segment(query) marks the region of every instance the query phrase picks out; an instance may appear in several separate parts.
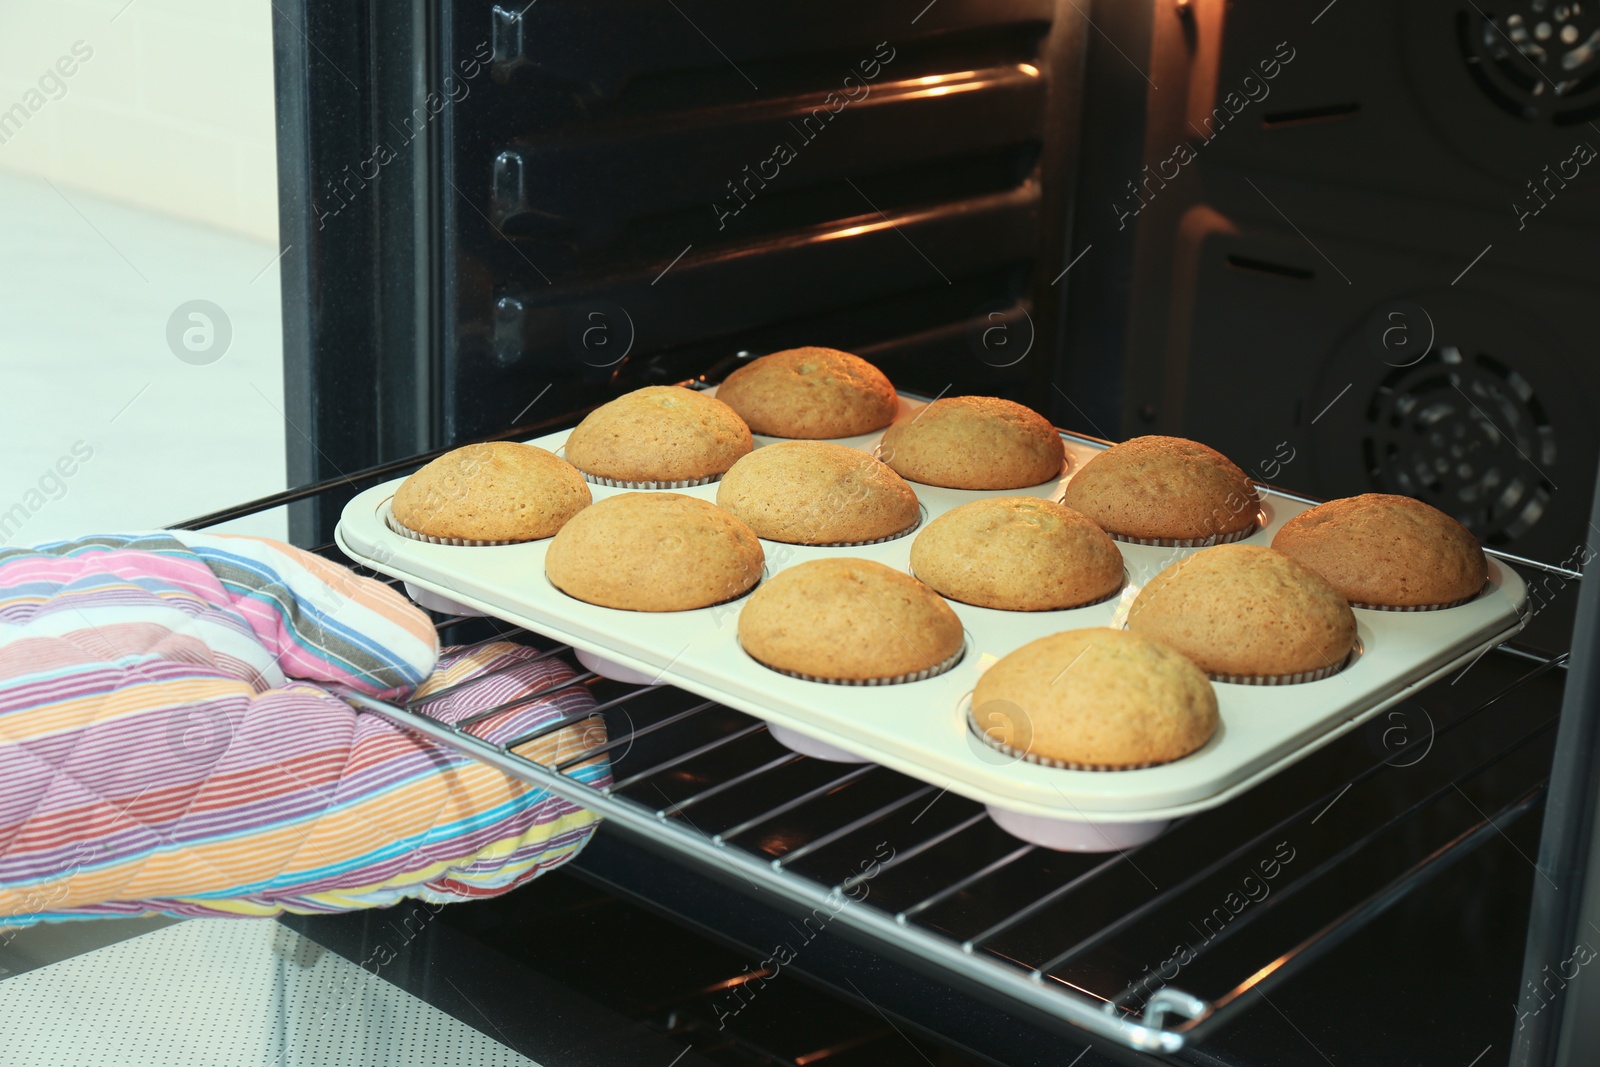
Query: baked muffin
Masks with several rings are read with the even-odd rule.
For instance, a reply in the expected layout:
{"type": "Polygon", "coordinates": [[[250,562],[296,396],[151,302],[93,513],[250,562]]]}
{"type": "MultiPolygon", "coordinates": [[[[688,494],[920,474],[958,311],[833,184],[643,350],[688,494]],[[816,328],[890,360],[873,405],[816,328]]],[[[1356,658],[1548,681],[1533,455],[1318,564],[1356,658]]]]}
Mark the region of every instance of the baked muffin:
{"type": "Polygon", "coordinates": [[[592,502],[591,493],[580,472],[550,451],[531,445],[511,442],[492,442],[465,446],[436,458],[404,480],[391,501],[391,527],[403,535],[446,543],[500,544],[535,540],[553,536],[571,518],[592,502]]]}
{"type": "Polygon", "coordinates": [[[1037,485],[1059,476],[1066,460],[1062,438],[1046,419],[1020,404],[999,398],[963,396],[936,400],[914,415],[891,426],[884,435],[878,452],[883,460],[909,481],[941,487],[975,490],[1007,490],[1037,485]]]}
{"type": "Polygon", "coordinates": [[[638,489],[679,488],[713,481],[754,448],[750,430],[734,411],[723,402],[690,389],[674,386],[650,386],[625,394],[590,413],[570,435],[565,446],[566,459],[595,483],[638,489]]]}
{"type": "Polygon", "coordinates": [[[1454,518],[1416,499],[1398,495],[1368,494],[1326,502],[1287,521],[1275,535],[1272,547],[1319,574],[1355,606],[1399,610],[1424,610],[1454,606],[1479,594],[1488,578],[1488,561],[1476,538],[1454,518]]]}
{"type": "Polygon", "coordinates": [[[735,409],[755,433],[778,437],[808,439],[841,438],[874,432],[890,424],[898,410],[898,397],[888,378],[876,367],[855,355],[825,347],[801,347],[765,355],[733,371],[718,388],[716,397],[735,409]]]}
{"type": "Polygon", "coordinates": [[[1257,491],[1243,471],[1221,454],[1202,444],[1178,437],[1144,436],[1110,447],[1082,466],[1067,483],[1062,502],[1088,516],[1114,538],[1135,543],[1174,546],[1199,546],[1239,540],[1256,530],[1261,503],[1257,491]]]}
{"type": "Polygon", "coordinates": [[[566,525],[549,545],[544,567],[551,584],[574,598],[606,607],[649,612],[680,611],[707,607],[741,596],[760,580],[765,557],[755,534],[743,523],[704,500],[674,493],[627,493],[599,501],[566,525]]]}
{"type": "Polygon", "coordinates": [[[1042,498],[1019,496],[988,498],[961,505],[930,523],[917,537],[911,548],[911,566],[917,577],[944,596],[967,604],[1012,611],[1040,611],[1072,608],[1103,600],[1123,587],[1124,561],[1113,541],[1087,518],[1060,504],[1042,498]]]}
{"type": "Polygon", "coordinates": [[[914,681],[941,673],[954,665],[963,650],[963,626],[948,604],[920,581],[882,564],[857,558],[812,560],[782,570],[759,589],[742,608],[738,624],[739,643],[755,660],[772,669],[813,681],[866,685],[914,681]]]}
{"type": "Polygon", "coordinates": [[[759,536],[774,541],[813,545],[868,543],[905,534],[917,525],[921,514],[915,493],[895,472],[870,454],[838,444],[816,441],[784,441],[760,448],[735,463],[718,484],[717,505],[747,523],[759,536]]]}
{"type": "Polygon", "coordinates": [[[1356,621],[1345,599],[1320,576],[1271,548],[1236,544],[1207,548],[1168,567],[1148,583],[1131,605],[1126,628],[1167,644],[1186,655],[1215,680],[1263,684],[1309,681],[1341,670],[1356,642],[1356,621]]]}
{"type": "Polygon", "coordinates": [[[1217,698],[1210,682],[1190,660],[1168,646],[1139,634],[1105,628],[1070,630],[1037,639],[998,660],[980,676],[972,696],[970,718],[981,738],[995,747],[1029,761],[1077,769],[1107,770],[1132,769],[1173,761],[1200,749],[1214,734],[1219,721],[1217,698]]]}

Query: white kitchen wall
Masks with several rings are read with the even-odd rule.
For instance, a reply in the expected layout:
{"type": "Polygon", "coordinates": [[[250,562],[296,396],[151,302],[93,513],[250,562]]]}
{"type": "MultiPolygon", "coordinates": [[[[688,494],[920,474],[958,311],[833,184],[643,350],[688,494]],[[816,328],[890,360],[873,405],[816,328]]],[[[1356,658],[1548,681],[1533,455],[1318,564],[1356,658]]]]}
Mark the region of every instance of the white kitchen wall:
{"type": "MultiPolygon", "coordinates": [[[[284,419],[270,0],[0,0],[0,536],[0,544],[31,544],[97,532],[160,527],[285,488],[284,419]]],[[[243,521],[235,530],[282,537],[287,525],[282,511],[243,521]]]]}
{"type": "Polygon", "coordinates": [[[277,241],[277,219],[270,0],[3,0],[0,13],[0,169],[34,175],[107,198],[273,243],[277,241]]]}

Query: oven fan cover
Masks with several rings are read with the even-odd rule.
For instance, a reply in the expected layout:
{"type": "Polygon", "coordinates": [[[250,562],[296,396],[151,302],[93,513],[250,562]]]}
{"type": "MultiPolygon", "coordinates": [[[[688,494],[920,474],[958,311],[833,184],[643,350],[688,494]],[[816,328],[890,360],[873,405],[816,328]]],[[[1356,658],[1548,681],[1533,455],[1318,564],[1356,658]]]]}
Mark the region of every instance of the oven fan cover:
{"type": "Polygon", "coordinates": [[[1542,401],[1526,378],[1490,355],[1445,344],[1413,365],[1391,370],[1366,399],[1361,450],[1371,487],[1378,491],[1418,497],[1455,516],[1489,545],[1509,545],[1532,529],[1549,510],[1555,488],[1542,472],[1558,460],[1558,437],[1542,401]]]}
{"type": "MultiPolygon", "coordinates": [[[[1417,150],[1435,137],[1473,170],[1514,191],[1573,154],[1577,141],[1600,147],[1600,138],[1588,123],[1600,120],[1600,0],[1558,3],[1553,0],[1518,0],[1492,4],[1479,0],[1416,0],[1395,6],[1403,77],[1425,121],[1406,133],[1417,150]]],[[[1509,211],[1500,193],[1468,181],[1460,191],[1495,211],[1509,211]]],[[[1569,196],[1565,210],[1589,220],[1600,217],[1595,208],[1569,196]]],[[[1453,181],[1444,170],[1430,176],[1442,187],[1453,181]]]]}
{"type": "Polygon", "coordinates": [[[1583,398],[1593,394],[1593,384],[1569,372],[1527,316],[1493,301],[1448,293],[1380,304],[1348,335],[1324,367],[1310,410],[1316,411],[1348,385],[1348,392],[1310,426],[1312,453],[1322,496],[1381,491],[1417,497],[1458,519],[1488,545],[1542,558],[1564,559],[1583,530],[1594,478],[1595,442],[1583,398]],[[1416,334],[1409,349],[1384,350],[1373,323],[1388,321],[1395,307],[1409,308],[1416,334]]]}
{"type": "Polygon", "coordinates": [[[1461,4],[1456,13],[1456,37],[1462,60],[1475,83],[1496,106],[1519,119],[1563,126],[1583,122],[1600,115],[1600,2],[1556,2],[1552,0],[1524,0],[1492,5],[1461,4]]]}

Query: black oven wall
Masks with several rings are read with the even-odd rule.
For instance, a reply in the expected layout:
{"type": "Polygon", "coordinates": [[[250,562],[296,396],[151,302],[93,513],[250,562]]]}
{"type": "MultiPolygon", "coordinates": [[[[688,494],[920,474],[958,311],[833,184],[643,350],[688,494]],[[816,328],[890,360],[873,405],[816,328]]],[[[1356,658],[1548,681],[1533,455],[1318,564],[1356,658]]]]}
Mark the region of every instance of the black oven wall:
{"type": "MultiPolygon", "coordinates": [[[[1418,495],[1460,517],[1492,546],[1561,565],[1577,551],[1598,447],[1587,413],[1600,391],[1586,318],[1599,275],[1600,207],[1585,185],[1600,100],[1600,59],[1582,50],[1594,13],[1559,5],[1547,45],[1515,44],[1524,3],[1488,18],[1464,0],[1341,0],[1314,13],[1253,0],[1080,4],[1065,0],[945,0],[911,11],[898,5],[694,3],[428,3],[406,10],[346,0],[293,0],[277,10],[290,471],[297,484],[583,409],[627,387],[727,370],[734,355],[814,342],[862,351],[909,390],[994,393],[1033,404],[1067,427],[1118,439],[1148,431],[1181,433],[1212,443],[1258,476],[1322,498],[1376,489],[1418,495]]],[[[327,534],[329,520],[297,516],[297,538],[327,534]]]]}
{"type": "Polygon", "coordinates": [[[1116,178],[1112,196],[1079,205],[1080,220],[1132,249],[1122,433],[1174,432],[1206,441],[1265,479],[1322,499],[1376,490],[1417,496],[1460,518],[1490,546],[1569,567],[1582,544],[1598,443],[1591,414],[1600,395],[1591,319],[1600,275],[1600,177],[1587,162],[1600,146],[1600,58],[1587,43],[1600,28],[1588,5],[1475,4],[1467,0],[1342,0],[1325,6],[1196,0],[1155,4],[1147,37],[1127,44],[1149,52],[1142,159],[1116,178]]]}

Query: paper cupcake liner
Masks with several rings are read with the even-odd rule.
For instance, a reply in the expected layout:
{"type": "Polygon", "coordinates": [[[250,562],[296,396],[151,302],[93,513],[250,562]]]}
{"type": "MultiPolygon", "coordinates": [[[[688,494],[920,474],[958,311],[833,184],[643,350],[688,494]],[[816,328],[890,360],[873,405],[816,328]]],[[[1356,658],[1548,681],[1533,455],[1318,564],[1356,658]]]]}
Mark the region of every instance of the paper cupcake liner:
{"type": "Polygon", "coordinates": [[[1450,602],[1430,605],[1381,605],[1361,602],[1351,601],[1350,607],[1389,612],[1424,612],[1445,610],[1463,605],[1472,601],[1482,594],[1482,588],[1471,595],[1450,602]]]}
{"type": "MultiPolygon", "coordinates": [[[[718,481],[722,477],[721,473],[697,479],[659,480],[648,480],[634,481],[610,478],[590,473],[574,466],[587,482],[607,487],[641,490],[670,489],[680,489],[709,484],[718,481]]],[[[554,454],[570,463],[565,454],[566,445],[564,443],[554,450],[554,454]]]]}
{"type": "Polygon", "coordinates": [[[588,483],[609,487],[637,490],[674,490],[706,485],[719,481],[722,475],[718,474],[695,479],[634,481],[608,478],[579,470],[588,483]]]}
{"type": "MultiPolygon", "coordinates": [[[[915,484],[938,488],[952,489],[957,491],[992,492],[1000,491],[1016,492],[1048,484],[1064,476],[1072,467],[1072,460],[1069,454],[1056,472],[1039,482],[1021,486],[1004,486],[986,489],[965,489],[958,487],[942,486],[926,482],[918,482],[906,475],[900,475],[904,480],[915,484]]],[[[882,453],[882,446],[881,442],[873,447],[869,454],[881,462],[888,463],[882,453]]],[[[1062,502],[1057,498],[1051,498],[1057,503],[1062,502]]]]}
{"type": "MultiPolygon", "coordinates": [[[[1015,614],[1026,616],[1043,616],[1055,611],[1073,611],[1106,603],[1118,598],[1129,585],[1130,576],[1126,567],[1124,567],[1122,581],[1115,589],[1101,597],[1065,608],[1031,609],[1016,609],[994,608],[987,605],[977,604],[954,597],[935,589],[939,594],[949,600],[989,610],[1011,611],[1015,614]]],[[[915,570],[908,566],[907,571],[913,578],[917,578],[915,570]]]]}
{"type": "Polygon", "coordinates": [[[741,592],[704,606],[704,608],[686,609],[687,610],[702,610],[709,608],[721,607],[744,599],[752,595],[769,578],[764,567],[763,574],[750,586],[741,592]]]}
{"type": "Polygon", "coordinates": [[[1095,764],[1059,759],[1020,749],[998,741],[978,726],[972,717],[973,711],[969,699],[966,715],[969,731],[985,745],[1001,753],[1018,760],[1056,769],[1098,772],[1112,772],[1145,769],[1177,761],[1173,760],[1148,761],[1135,764],[1095,764]]]}
{"type": "Polygon", "coordinates": [[[666,611],[647,611],[643,609],[619,607],[585,599],[563,589],[552,581],[550,585],[563,595],[578,602],[615,611],[631,612],[638,614],[667,615],[690,611],[697,611],[720,607],[737,602],[753,594],[768,577],[764,570],[762,576],[744,591],[711,603],[684,608],[673,609],[666,611]]]}
{"type": "Polygon", "coordinates": [[[897,540],[916,532],[923,523],[920,514],[918,519],[911,525],[895,533],[874,539],[846,542],[807,543],[801,542],[781,542],[779,543],[793,544],[798,547],[819,548],[839,548],[868,546],[897,540]]]}
{"type": "Polygon", "coordinates": [[[426,535],[404,526],[386,508],[384,516],[385,525],[393,532],[406,538],[422,542],[452,546],[471,547],[501,546],[526,543],[534,539],[488,540],[477,540],[458,538],[449,538],[426,535]]]}
{"type": "Polygon", "coordinates": [[[1129,584],[1131,579],[1125,566],[1121,583],[1113,590],[1104,596],[1072,607],[1053,610],[1077,610],[1083,608],[1100,605],[1114,600],[1120,597],[1129,584]]]}
{"type": "Polygon", "coordinates": [[[1261,528],[1258,520],[1244,529],[1230,533],[1212,535],[1204,538],[1139,538],[1107,531],[1108,536],[1117,541],[1146,546],[1176,548],[1193,548],[1210,547],[1242,541],[1257,532],[1261,528]]]}
{"type": "Polygon", "coordinates": [[[952,657],[940,663],[920,671],[884,678],[862,679],[842,679],[830,678],[782,669],[762,662],[762,666],[779,674],[805,681],[844,686],[882,686],[902,684],[924,680],[946,673],[962,660],[966,652],[966,644],[964,640],[962,646],[952,657]]]}
{"type": "Polygon", "coordinates": [[[1214,682],[1243,685],[1264,686],[1293,685],[1325,679],[1342,671],[1357,658],[1354,651],[1338,663],[1313,670],[1284,675],[1271,676],[1257,675],[1232,675],[1207,673],[1207,678],[1214,682]]]}

